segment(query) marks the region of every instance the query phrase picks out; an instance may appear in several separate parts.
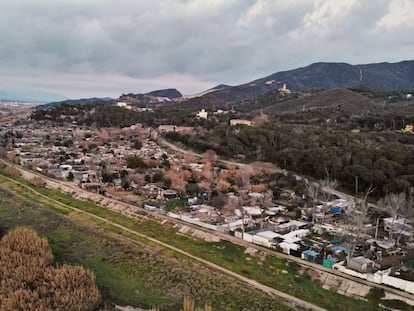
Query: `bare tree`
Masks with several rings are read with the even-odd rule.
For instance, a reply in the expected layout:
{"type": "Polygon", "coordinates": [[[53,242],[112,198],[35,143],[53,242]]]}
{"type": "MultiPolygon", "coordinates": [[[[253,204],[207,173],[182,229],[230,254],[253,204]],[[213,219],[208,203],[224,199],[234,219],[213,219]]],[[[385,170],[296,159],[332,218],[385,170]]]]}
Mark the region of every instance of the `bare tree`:
{"type": "Polygon", "coordinates": [[[263,228],[264,222],[264,216],[266,209],[272,201],[273,199],[273,194],[270,190],[263,194],[263,195],[258,201],[260,209],[261,209],[261,215],[260,228],[263,228]]]}
{"type": "Polygon", "coordinates": [[[370,208],[367,201],[368,197],[374,190],[374,188],[370,187],[365,194],[363,200],[356,204],[354,209],[348,210],[347,209],[346,214],[347,220],[349,224],[350,238],[350,250],[348,253],[348,261],[354,254],[356,246],[363,238],[366,234],[368,229],[365,225],[370,223],[371,217],[373,213],[373,209],[370,208]]]}
{"type": "Polygon", "coordinates": [[[254,170],[250,165],[246,165],[239,168],[241,169],[238,170],[236,175],[239,182],[240,186],[249,186],[250,184],[250,179],[254,172],[254,170]]]}
{"type": "Polygon", "coordinates": [[[19,161],[19,156],[17,155],[13,152],[8,152],[7,155],[7,159],[11,162],[18,164],[19,164],[20,160],[19,161]]]}
{"type": "Polygon", "coordinates": [[[399,245],[401,237],[404,231],[404,229],[406,222],[412,220],[414,216],[414,187],[410,187],[407,192],[408,192],[408,196],[406,196],[405,201],[402,205],[402,207],[400,210],[399,215],[402,216],[402,220],[403,222],[398,233],[398,237],[396,241],[396,245],[399,245]]]}
{"type": "Polygon", "coordinates": [[[247,196],[247,192],[243,192],[239,194],[237,202],[237,206],[236,208],[240,211],[242,219],[241,230],[242,228],[242,239],[244,238],[245,228],[245,218],[246,214],[244,209],[244,205],[245,205],[248,199],[247,196]]]}
{"type": "Polygon", "coordinates": [[[239,199],[238,197],[234,195],[230,195],[229,197],[228,195],[226,202],[223,207],[222,212],[229,215],[233,215],[235,210],[238,209],[239,205],[239,199]]]}
{"type": "Polygon", "coordinates": [[[332,191],[338,187],[338,183],[337,180],[331,179],[330,180],[329,176],[324,179],[320,181],[321,194],[323,198],[324,201],[326,202],[331,200],[333,196],[332,191]]]}
{"type": "Polygon", "coordinates": [[[220,178],[220,179],[217,180],[217,184],[216,186],[217,190],[223,193],[227,192],[231,187],[231,184],[225,179],[220,178]]]}
{"type": "Polygon", "coordinates": [[[214,177],[212,171],[212,167],[211,163],[207,161],[203,165],[203,169],[201,175],[202,180],[198,183],[199,188],[207,192],[208,196],[208,201],[212,200],[211,199],[212,194],[212,190],[214,186],[214,177]]]}
{"type": "Polygon", "coordinates": [[[312,224],[315,224],[316,204],[319,194],[320,190],[320,186],[318,183],[312,182],[306,182],[306,186],[307,196],[312,199],[312,224]]]}
{"type": "Polygon", "coordinates": [[[141,187],[141,186],[145,185],[145,175],[143,174],[129,172],[125,179],[130,185],[132,182],[141,187]]]}
{"type": "Polygon", "coordinates": [[[7,166],[4,170],[6,174],[12,177],[17,177],[21,176],[21,174],[20,170],[12,166],[7,166]]]}
{"type": "Polygon", "coordinates": [[[34,177],[30,180],[33,185],[41,187],[45,186],[46,184],[45,180],[43,178],[36,176],[34,177]]]}
{"type": "Polygon", "coordinates": [[[170,180],[171,184],[171,188],[172,188],[179,191],[181,196],[183,190],[184,192],[187,184],[188,184],[188,180],[191,176],[191,173],[187,170],[180,169],[179,167],[173,167],[169,170],[165,170],[163,178],[165,180],[170,180]]]}
{"type": "Polygon", "coordinates": [[[192,152],[189,151],[184,154],[184,162],[187,163],[193,163],[197,161],[196,159],[196,155],[192,152]]]}
{"type": "Polygon", "coordinates": [[[215,164],[218,159],[218,157],[215,151],[210,149],[206,151],[203,155],[204,159],[205,159],[210,162],[210,163],[215,164]]]}
{"type": "Polygon", "coordinates": [[[382,199],[378,202],[378,205],[384,208],[391,216],[392,217],[391,228],[389,232],[389,237],[392,241],[394,230],[394,224],[398,217],[404,209],[407,203],[406,197],[406,193],[389,193],[382,199]]]}

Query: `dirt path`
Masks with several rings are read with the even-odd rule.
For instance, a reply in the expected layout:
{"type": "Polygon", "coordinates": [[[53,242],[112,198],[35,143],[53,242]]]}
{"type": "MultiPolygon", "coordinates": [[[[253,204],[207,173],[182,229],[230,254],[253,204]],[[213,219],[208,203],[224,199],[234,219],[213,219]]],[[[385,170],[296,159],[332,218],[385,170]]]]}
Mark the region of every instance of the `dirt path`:
{"type": "Polygon", "coordinates": [[[63,203],[48,197],[21,183],[8,177],[3,177],[10,181],[21,186],[42,198],[76,212],[87,215],[92,218],[101,221],[106,224],[109,224],[125,232],[127,232],[133,235],[147,240],[162,246],[163,247],[169,249],[186,256],[207,266],[222,272],[246,283],[253,287],[262,291],[273,297],[276,297],[281,299],[287,304],[299,310],[304,310],[327,311],[326,309],[317,306],[305,301],[262,284],[256,281],[243,276],[229,270],[213,263],[191,254],[178,248],[133,230],[100,216],[82,210],[63,203]]]}
{"type": "MultiPolygon", "coordinates": [[[[104,200],[118,206],[124,206],[128,208],[141,210],[157,219],[166,220],[183,226],[187,226],[197,230],[203,231],[210,234],[214,234],[221,239],[247,248],[248,247],[254,248],[263,252],[274,256],[280,258],[295,262],[305,267],[313,269],[334,275],[346,280],[354,281],[354,282],[372,287],[383,289],[388,292],[401,297],[404,299],[413,299],[410,293],[401,291],[397,289],[374,283],[352,276],[336,270],[330,269],[314,263],[269,249],[243,240],[224,233],[203,228],[199,226],[163,215],[156,212],[152,212],[148,210],[142,209],[134,205],[119,201],[100,195],[86,191],[76,186],[71,182],[56,180],[42,175],[6,161],[4,161],[7,165],[12,165],[20,170],[24,178],[30,180],[35,176],[43,178],[51,188],[65,190],[73,194],[75,192],[80,195],[81,200],[82,196],[87,198],[99,205],[104,200]]],[[[129,217],[124,211],[114,210],[115,211],[129,217]]],[[[111,209],[109,206],[107,208],[111,209]]]]}

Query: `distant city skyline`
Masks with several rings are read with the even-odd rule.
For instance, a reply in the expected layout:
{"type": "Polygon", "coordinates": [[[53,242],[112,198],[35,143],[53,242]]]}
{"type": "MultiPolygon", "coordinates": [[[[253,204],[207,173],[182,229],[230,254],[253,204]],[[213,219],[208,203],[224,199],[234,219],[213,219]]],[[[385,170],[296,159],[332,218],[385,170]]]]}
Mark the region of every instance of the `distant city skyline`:
{"type": "Polygon", "coordinates": [[[92,97],[117,97],[123,93],[137,93],[166,88],[176,88],[185,94],[197,93],[221,83],[233,85],[250,81],[276,72],[305,66],[315,62],[346,62],[352,64],[360,64],[380,62],[395,62],[413,59],[414,43],[412,36],[414,32],[414,1],[406,0],[294,0],[290,1],[268,0],[183,0],[179,1],[121,0],[66,0],[56,1],[2,0],[0,4],[0,92],[19,92],[34,96],[73,98],[92,97]]]}

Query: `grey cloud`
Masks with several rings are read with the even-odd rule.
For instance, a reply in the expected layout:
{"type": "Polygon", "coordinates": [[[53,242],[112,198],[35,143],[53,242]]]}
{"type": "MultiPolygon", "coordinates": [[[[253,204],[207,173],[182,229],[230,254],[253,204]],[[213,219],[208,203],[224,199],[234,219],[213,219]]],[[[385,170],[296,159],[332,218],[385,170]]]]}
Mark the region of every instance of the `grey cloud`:
{"type": "Polygon", "coordinates": [[[322,1],[304,0],[225,0],[184,0],[180,1],[124,0],[37,0],[1,0],[0,5],[0,65],[3,76],[9,74],[16,76],[20,74],[54,76],[58,78],[61,73],[76,75],[95,75],[110,74],[142,79],[154,79],[162,75],[191,76],[196,80],[230,83],[244,82],[262,75],[309,64],[315,61],[344,61],[354,63],[363,63],[375,61],[395,61],[409,57],[414,45],[406,37],[414,31],[412,26],[399,27],[392,32],[377,31],[378,20],[390,12],[390,2],[399,0],[383,0],[373,1],[331,0],[322,1]]]}

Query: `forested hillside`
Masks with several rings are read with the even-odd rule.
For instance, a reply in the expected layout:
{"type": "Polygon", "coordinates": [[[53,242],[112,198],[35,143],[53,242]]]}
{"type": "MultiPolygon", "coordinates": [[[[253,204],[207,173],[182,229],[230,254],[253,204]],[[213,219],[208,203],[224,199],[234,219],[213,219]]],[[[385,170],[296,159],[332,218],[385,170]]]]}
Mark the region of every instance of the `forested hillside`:
{"type": "Polygon", "coordinates": [[[234,128],[222,127],[203,135],[181,135],[177,133],[168,133],[167,137],[174,140],[179,140],[188,145],[203,151],[210,149],[215,150],[218,154],[228,157],[242,156],[251,161],[269,161],[289,170],[319,179],[327,176],[339,180],[342,186],[352,191],[362,192],[371,186],[375,187],[375,194],[379,196],[389,192],[400,192],[405,190],[414,183],[414,135],[392,132],[354,132],[326,127],[282,124],[272,122],[253,127],[242,126],[234,128]]]}

